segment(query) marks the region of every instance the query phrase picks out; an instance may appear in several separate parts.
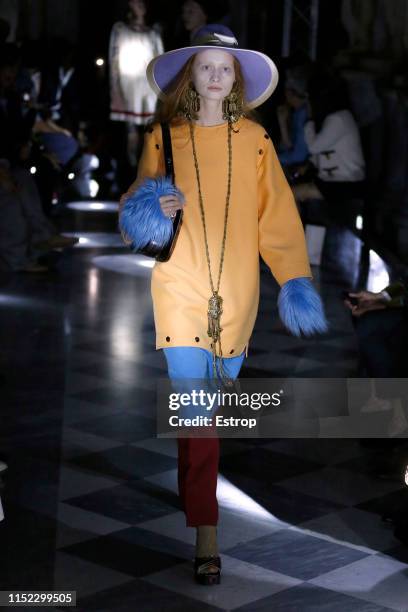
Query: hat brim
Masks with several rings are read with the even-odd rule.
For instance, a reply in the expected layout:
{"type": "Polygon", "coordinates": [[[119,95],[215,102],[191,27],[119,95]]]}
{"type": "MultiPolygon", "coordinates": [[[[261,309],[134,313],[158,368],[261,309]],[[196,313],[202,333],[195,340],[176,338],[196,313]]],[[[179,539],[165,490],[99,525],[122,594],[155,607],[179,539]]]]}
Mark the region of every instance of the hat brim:
{"type": "Polygon", "coordinates": [[[199,45],[173,50],[165,53],[151,60],[146,71],[148,81],[151,87],[160,99],[164,99],[168,87],[178,74],[188,60],[195,54],[208,49],[215,49],[224,51],[234,56],[240,63],[245,85],[245,95],[248,108],[253,109],[265,102],[273,92],[278,84],[279,76],[277,68],[273,61],[263,53],[254,50],[208,45],[199,45]]]}

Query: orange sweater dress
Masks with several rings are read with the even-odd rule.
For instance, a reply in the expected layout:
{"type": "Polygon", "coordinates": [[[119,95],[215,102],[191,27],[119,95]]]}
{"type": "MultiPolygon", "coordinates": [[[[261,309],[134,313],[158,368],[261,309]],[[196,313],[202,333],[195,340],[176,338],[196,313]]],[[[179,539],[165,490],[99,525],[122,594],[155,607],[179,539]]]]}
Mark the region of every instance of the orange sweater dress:
{"type": "MultiPolygon", "coordinates": [[[[221,344],[224,357],[234,357],[247,350],[257,314],[259,299],[259,253],[280,285],[293,278],[311,277],[303,228],[292,193],[281,168],[272,143],[263,127],[248,119],[242,117],[235,125],[232,134],[232,181],[225,255],[219,293],[223,300],[221,344]]],[[[211,339],[207,334],[207,315],[208,301],[211,295],[192,146],[188,123],[171,127],[171,134],[176,185],[183,193],[186,201],[182,226],[171,259],[166,262],[156,262],[153,269],[151,285],[156,333],[156,349],[183,346],[193,346],[211,350],[211,339]]],[[[223,234],[228,168],[227,123],[215,126],[194,126],[195,138],[206,221],[213,280],[216,286],[223,234]]],[[[127,192],[132,192],[143,178],[165,175],[160,124],[146,132],[143,152],[139,165],[137,179],[127,192]]]]}

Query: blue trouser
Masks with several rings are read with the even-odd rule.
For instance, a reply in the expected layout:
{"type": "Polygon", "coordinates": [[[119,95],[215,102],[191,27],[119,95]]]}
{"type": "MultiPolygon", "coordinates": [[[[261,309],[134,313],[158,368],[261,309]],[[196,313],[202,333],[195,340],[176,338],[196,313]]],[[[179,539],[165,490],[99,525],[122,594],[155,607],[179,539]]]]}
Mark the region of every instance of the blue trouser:
{"type": "MultiPolygon", "coordinates": [[[[186,523],[188,527],[203,525],[217,525],[218,519],[218,506],[216,494],[219,458],[219,437],[192,437],[190,438],[178,438],[178,484],[179,494],[186,517],[186,523]]],[[[213,361],[212,354],[205,349],[193,347],[173,347],[164,349],[170,379],[207,379],[212,377],[213,371],[213,361]]],[[[240,356],[223,359],[223,368],[228,376],[235,379],[238,375],[245,356],[244,351],[240,356]]],[[[219,358],[217,358],[217,372],[219,364],[219,358]]]]}
{"type": "MultiPolygon", "coordinates": [[[[170,379],[177,378],[188,378],[192,379],[205,378],[211,378],[213,370],[213,360],[212,353],[204,349],[196,347],[174,347],[163,349],[167,362],[169,375],[170,379]]],[[[223,358],[223,367],[229,377],[237,378],[245,356],[245,351],[241,355],[230,358],[223,358]]],[[[220,358],[217,357],[217,370],[219,373],[219,366],[220,358]]]]}

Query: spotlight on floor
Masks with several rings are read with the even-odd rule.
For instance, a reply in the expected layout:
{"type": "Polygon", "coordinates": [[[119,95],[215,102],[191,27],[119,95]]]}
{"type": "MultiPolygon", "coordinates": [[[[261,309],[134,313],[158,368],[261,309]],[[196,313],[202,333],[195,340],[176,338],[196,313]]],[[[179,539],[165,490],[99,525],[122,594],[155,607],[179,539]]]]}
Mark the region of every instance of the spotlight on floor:
{"type": "Polygon", "coordinates": [[[99,211],[113,213],[118,213],[118,203],[111,201],[97,201],[99,202],[83,200],[85,201],[74,201],[67,204],[67,208],[77,211],[84,212],[90,212],[99,211]]]}
{"type": "Polygon", "coordinates": [[[43,309],[49,308],[47,304],[37,299],[26,297],[22,297],[17,295],[5,294],[0,293],[0,307],[8,307],[11,309],[43,309]]]}
{"type": "Polygon", "coordinates": [[[149,278],[151,275],[151,270],[155,264],[155,260],[147,258],[143,256],[134,254],[124,254],[122,255],[107,255],[94,257],[91,262],[96,266],[100,268],[132,276],[149,278]]]}
{"type": "Polygon", "coordinates": [[[219,502],[222,506],[236,511],[243,512],[261,519],[272,520],[277,522],[281,522],[277,518],[243,491],[234,485],[219,473],[217,488],[217,495],[219,502]]]}
{"type": "MultiPolygon", "coordinates": [[[[291,524],[281,520],[261,505],[226,478],[219,472],[217,484],[217,496],[220,508],[224,509],[234,514],[243,518],[248,517],[250,524],[254,522],[266,524],[273,529],[288,528],[292,528],[291,524]]],[[[146,477],[146,480],[166,489],[176,492],[178,488],[177,481],[177,470],[171,470],[157,475],[146,477]]]]}
{"type": "Polygon", "coordinates": [[[84,247],[89,248],[126,248],[119,234],[115,233],[89,232],[76,233],[64,232],[63,235],[70,237],[79,237],[79,241],[74,248],[80,248],[84,247]]]}

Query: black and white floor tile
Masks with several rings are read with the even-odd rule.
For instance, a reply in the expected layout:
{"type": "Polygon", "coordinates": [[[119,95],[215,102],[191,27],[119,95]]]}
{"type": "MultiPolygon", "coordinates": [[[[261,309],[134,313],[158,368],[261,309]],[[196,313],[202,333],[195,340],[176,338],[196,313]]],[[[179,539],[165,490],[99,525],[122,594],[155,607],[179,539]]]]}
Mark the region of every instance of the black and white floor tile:
{"type": "MultiPolygon", "coordinates": [[[[6,519],[1,522],[0,588],[77,590],[79,611],[165,611],[314,612],[376,612],[408,612],[408,553],[380,517],[385,500],[398,504],[407,493],[397,480],[377,480],[365,466],[374,453],[353,439],[278,439],[222,440],[218,495],[220,514],[218,533],[223,566],[222,584],[213,588],[203,588],[192,581],[195,531],[186,527],[177,496],[177,452],[175,440],[156,438],[154,381],[166,374],[163,354],[155,351],[149,287],[150,263],[117,247],[115,236],[102,244],[100,226],[97,239],[63,254],[53,275],[44,278],[5,277],[0,288],[1,337],[5,338],[0,381],[2,389],[0,451],[7,455],[9,467],[1,494],[6,519]]],[[[256,327],[242,374],[247,377],[297,376],[302,377],[344,377],[357,375],[357,347],[350,318],[341,302],[340,291],[354,284],[359,263],[341,255],[341,231],[333,242],[337,255],[330,255],[330,243],[326,246],[328,266],[313,270],[331,321],[330,334],[319,339],[299,340],[286,333],[278,321],[276,305],[277,289],[266,270],[262,269],[262,298],[256,327]]],[[[347,235],[347,249],[353,239],[347,235]]]]}

